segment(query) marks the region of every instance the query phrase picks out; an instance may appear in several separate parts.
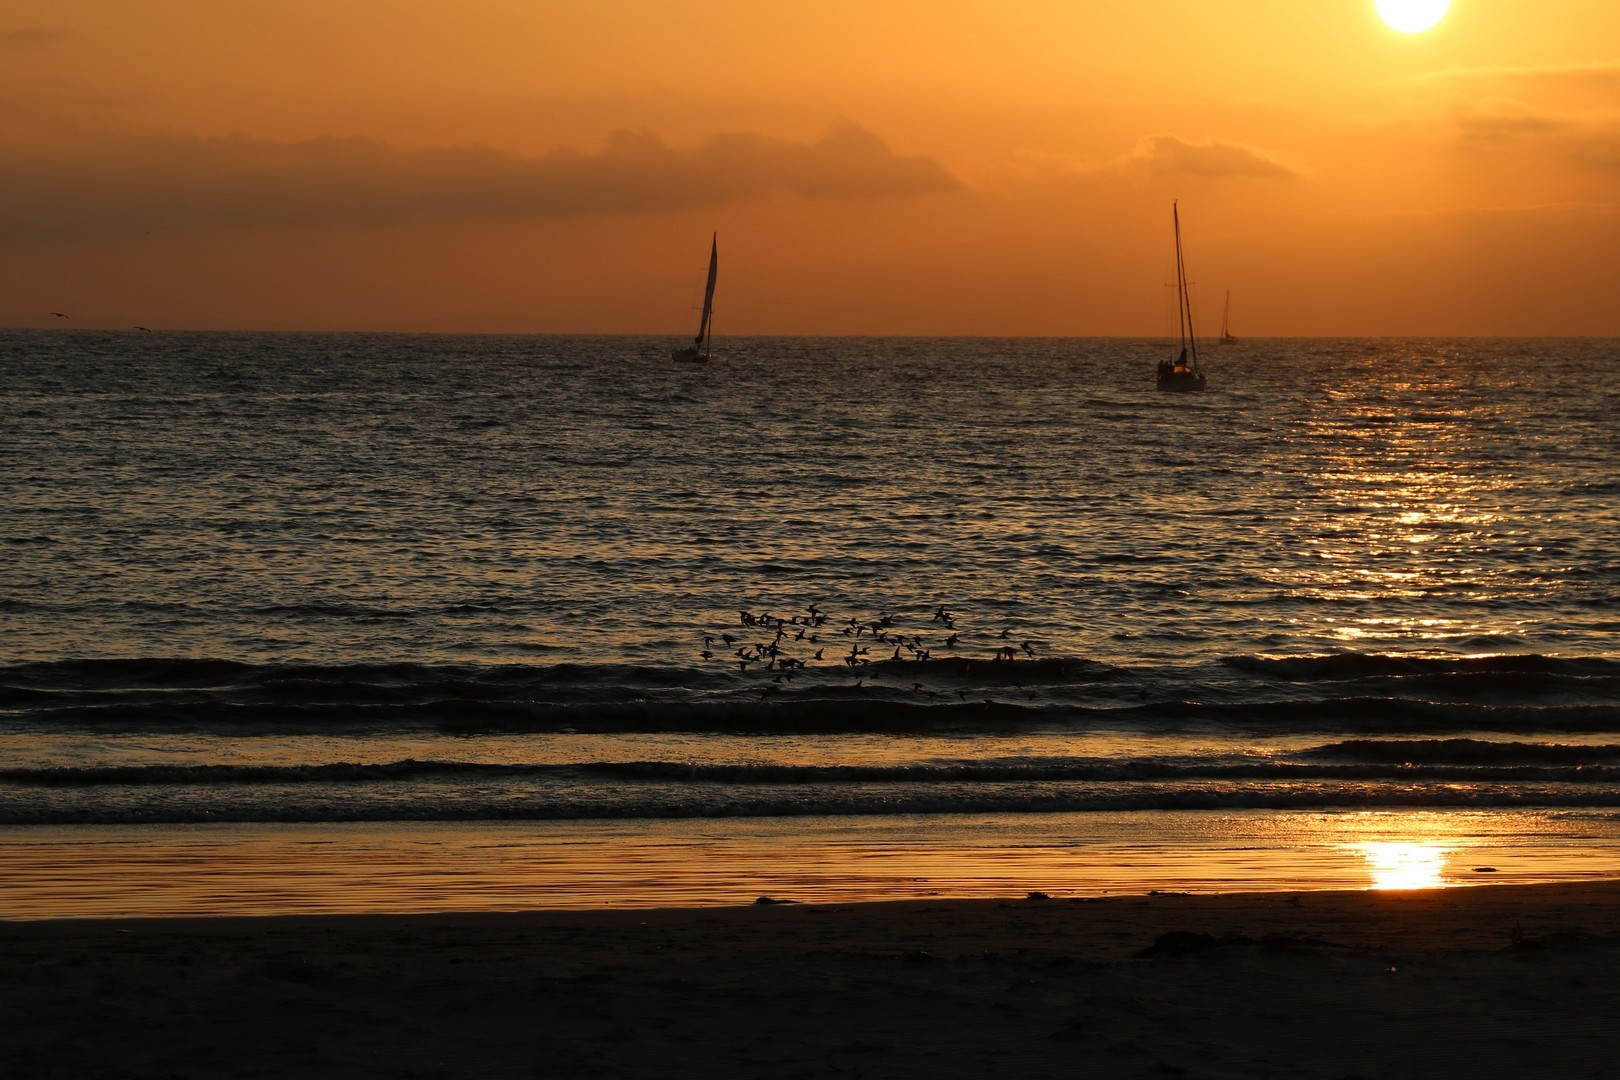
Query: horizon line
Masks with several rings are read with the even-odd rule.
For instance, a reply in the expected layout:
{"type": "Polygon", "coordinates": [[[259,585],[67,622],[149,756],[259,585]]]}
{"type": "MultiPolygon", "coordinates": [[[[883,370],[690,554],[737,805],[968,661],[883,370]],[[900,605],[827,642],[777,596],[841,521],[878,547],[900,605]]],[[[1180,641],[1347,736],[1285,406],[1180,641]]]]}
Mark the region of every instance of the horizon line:
{"type": "MultiPolygon", "coordinates": [[[[146,335],[155,334],[247,334],[500,337],[680,339],[691,335],[679,332],[611,331],[370,329],[356,328],[230,328],[21,325],[0,327],[0,333],[37,333],[48,334],[81,333],[146,335]]],[[[1062,334],[858,333],[789,333],[728,334],[715,340],[810,339],[853,340],[1089,340],[1157,342],[1176,340],[1167,334],[1062,334]]],[[[1219,337],[1204,338],[1211,346],[1222,347],[1256,341],[1437,339],[1452,340],[1602,340],[1620,337],[1619,330],[1609,333],[1499,333],[1433,332],[1246,334],[1232,342],[1222,342],[1219,337]]]]}

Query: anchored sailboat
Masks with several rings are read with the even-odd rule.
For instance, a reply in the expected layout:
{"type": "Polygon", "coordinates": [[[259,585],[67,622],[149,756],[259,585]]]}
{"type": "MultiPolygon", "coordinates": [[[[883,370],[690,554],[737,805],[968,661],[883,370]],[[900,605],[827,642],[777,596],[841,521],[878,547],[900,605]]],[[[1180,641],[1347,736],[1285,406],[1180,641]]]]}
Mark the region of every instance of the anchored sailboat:
{"type": "Polygon", "coordinates": [[[711,240],[711,252],[699,329],[692,346],[673,348],[671,354],[674,361],[705,362],[709,359],[709,347],[712,334],[711,322],[713,299],[717,276],[717,232],[711,240]]]}
{"type": "Polygon", "coordinates": [[[1179,228],[1179,215],[1177,206],[1173,201],[1173,217],[1177,282],[1179,341],[1179,352],[1175,360],[1164,360],[1159,363],[1156,382],[1158,390],[1174,392],[1204,391],[1207,381],[1198,365],[1197,346],[1179,228]]]}
{"type": "Polygon", "coordinates": [[[1220,340],[1222,344],[1232,343],[1238,341],[1230,332],[1230,289],[1226,293],[1225,304],[1223,312],[1222,328],[1220,340]]]}

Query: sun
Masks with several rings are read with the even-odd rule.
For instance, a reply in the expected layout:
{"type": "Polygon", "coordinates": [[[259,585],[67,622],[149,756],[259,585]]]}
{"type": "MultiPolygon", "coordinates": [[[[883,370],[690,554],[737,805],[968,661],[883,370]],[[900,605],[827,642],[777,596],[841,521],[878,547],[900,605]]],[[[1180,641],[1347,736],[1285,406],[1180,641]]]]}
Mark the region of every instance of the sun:
{"type": "Polygon", "coordinates": [[[1376,0],[1376,7],[1383,21],[1394,30],[1405,33],[1418,33],[1428,30],[1437,24],[1446,14],[1450,0],[1376,0]]]}

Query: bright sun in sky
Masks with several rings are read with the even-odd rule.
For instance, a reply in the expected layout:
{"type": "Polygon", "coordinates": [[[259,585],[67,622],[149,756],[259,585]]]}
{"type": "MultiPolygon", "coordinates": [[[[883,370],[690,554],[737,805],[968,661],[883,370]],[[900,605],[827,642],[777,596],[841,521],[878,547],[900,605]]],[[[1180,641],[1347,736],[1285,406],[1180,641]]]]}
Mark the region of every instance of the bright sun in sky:
{"type": "Polygon", "coordinates": [[[1377,0],[1377,9],[1384,22],[1393,29],[1406,33],[1418,33],[1432,28],[1443,18],[1449,6],[1450,0],[1377,0]]]}

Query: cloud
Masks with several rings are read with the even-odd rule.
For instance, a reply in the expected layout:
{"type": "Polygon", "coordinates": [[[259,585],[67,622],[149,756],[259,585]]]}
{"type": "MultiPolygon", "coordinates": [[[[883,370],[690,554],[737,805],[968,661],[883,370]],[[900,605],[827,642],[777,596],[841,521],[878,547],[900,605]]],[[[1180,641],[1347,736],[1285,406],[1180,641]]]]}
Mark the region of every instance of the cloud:
{"type": "Polygon", "coordinates": [[[1449,91],[1446,109],[1455,134],[1465,143],[1483,149],[1523,144],[1535,146],[1539,153],[1559,156],[1582,166],[1610,171],[1620,164],[1620,114],[1612,104],[1620,90],[1620,60],[1524,66],[1452,67],[1410,78],[1412,84],[1436,86],[1449,91]]]}
{"type": "Polygon", "coordinates": [[[1572,62],[1552,65],[1467,67],[1455,66],[1411,76],[1402,81],[1413,84],[1447,84],[1476,85],[1482,83],[1526,83],[1603,90],[1620,89],[1620,59],[1596,62],[1572,62]]]}
{"type": "Polygon", "coordinates": [[[364,137],[275,142],[244,137],[94,134],[43,151],[0,150],[0,240],[92,240],[145,231],[169,233],[337,223],[386,224],[421,221],[665,212],[714,206],[784,192],[812,199],[900,199],[953,190],[962,186],[935,158],[897,154],[879,136],[846,121],[814,142],[797,142],[756,134],[722,134],[692,149],[674,149],[650,132],[617,132],[597,151],[562,150],[531,159],[480,146],[404,149],[364,137]]]}
{"type": "Polygon", "coordinates": [[[1246,144],[1212,137],[1197,141],[1170,134],[1157,134],[1142,138],[1131,152],[1102,163],[1041,151],[1021,149],[1009,161],[977,178],[980,183],[1026,185],[1118,182],[1119,178],[1162,177],[1193,177],[1211,179],[1293,179],[1307,175],[1293,155],[1265,150],[1246,144]]]}
{"type": "Polygon", "coordinates": [[[789,143],[759,135],[721,135],[697,153],[696,160],[709,174],[745,177],[749,184],[782,188],[807,197],[862,199],[869,198],[901,198],[956,189],[962,186],[937,161],[929,157],[896,155],[878,136],[846,121],[837,125],[816,143],[789,143]]]}
{"type": "Polygon", "coordinates": [[[1520,101],[1505,99],[1493,99],[1474,103],[1455,111],[1455,121],[1460,132],[1465,138],[1485,140],[1503,140],[1528,136],[1554,135],[1575,129],[1577,125],[1568,115],[1536,107],[1520,101]]]}
{"type": "Polygon", "coordinates": [[[1192,141],[1168,133],[1144,137],[1132,152],[1114,164],[1119,168],[1161,175],[1179,175],[1209,178],[1290,178],[1302,176],[1303,172],[1288,155],[1270,152],[1246,144],[1215,138],[1192,141]]]}
{"type": "Polygon", "coordinates": [[[48,47],[69,39],[71,35],[64,31],[45,27],[33,26],[23,26],[0,30],[0,52],[17,52],[48,47]]]}
{"type": "Polygon", "coordinates": [[[1586,169],[1609,173],[1620,172],[1620,114],[1610,111],[1571,112],[1542,108],[1507,98],[1472,103],[1456,110],[1453,117],[1457,131],[1465,145],[1488,150],[1529,146],[1543,156],[1555,156],[1586,169]]]}

